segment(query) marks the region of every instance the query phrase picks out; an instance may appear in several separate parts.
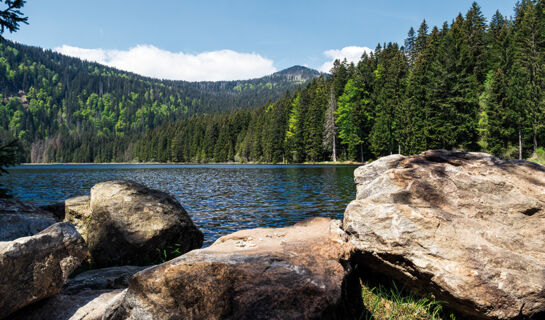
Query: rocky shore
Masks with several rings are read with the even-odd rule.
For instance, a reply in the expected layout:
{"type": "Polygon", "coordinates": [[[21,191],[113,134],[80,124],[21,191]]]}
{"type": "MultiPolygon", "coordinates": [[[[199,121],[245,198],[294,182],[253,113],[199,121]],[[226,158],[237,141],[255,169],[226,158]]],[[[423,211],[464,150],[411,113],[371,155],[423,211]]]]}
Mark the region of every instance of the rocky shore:
{"type": "Polygon", "coordinates": [[[203,236],[184,209],[171,195],[129,181],[107,181],[94,186],[87,195],[67,199],[62,203],[39,208],[13,200],[0,200],[0,319],[360,319],[365,311],[362,303],[360,282],[364,279],[394,280],[419,295],[439,299],[463,319],[545,319],[545,168],[525,161],[505,161],[486,154],[436,150],[409,157],[393,155],[360,167],[355,172],[357,198],[348,205],[342,222],[325,218],[315,218],[284,228],[263,228],[239,231],[221,238],[209,247],[202,249],[203,236]]]}

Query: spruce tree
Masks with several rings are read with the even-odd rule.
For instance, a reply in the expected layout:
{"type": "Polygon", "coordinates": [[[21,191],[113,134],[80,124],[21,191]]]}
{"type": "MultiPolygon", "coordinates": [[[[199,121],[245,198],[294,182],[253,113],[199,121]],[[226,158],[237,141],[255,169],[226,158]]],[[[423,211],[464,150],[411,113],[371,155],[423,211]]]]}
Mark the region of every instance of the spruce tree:
{"type": "Polygon", "coordinates": [[[416,44],[416,35],[413,27],[411,27],[408,33],[407,39],[405,40],[405,44],[404,49],[407,60],[410,69],[414,68],[413,67],[418,54],[416,44]]]}
{"type": "Polygon", "coordinates": [[[525,115],[524,123],[520,123],[523,128],[527,122],[530,133],[534,153],[538,146],[538,138],[543,128],[544,100],[545,80],[544,68],[545,56],[545,22],[543,10],[540,5],[531,0],[524,0],[518,4],[516,9],[514,41],[514,58],[512,78],[512,84],[514,93],[514,101],[520,113],[525,115]]]}

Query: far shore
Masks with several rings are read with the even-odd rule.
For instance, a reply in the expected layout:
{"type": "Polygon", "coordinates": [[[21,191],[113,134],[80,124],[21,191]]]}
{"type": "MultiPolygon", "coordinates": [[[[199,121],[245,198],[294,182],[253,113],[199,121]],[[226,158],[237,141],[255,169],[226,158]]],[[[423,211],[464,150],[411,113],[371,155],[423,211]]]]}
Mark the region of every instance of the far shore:
{"type": "Polygon", "coordinates": [[[293,165],[329,165],[333,166],[342,165],[362,165],[366,163],[350,161],[338,161],[336,162],[328,161],[326,162],[315,162],[293,163],[275,163],[253,162],[209,162],[205,163],[191,162],[111,162],[89,163],[67,162],[38,163],[22,163],[19,165],[26,165],[30,166],[37,165],[286,165],[284,166],[293,165]]]}

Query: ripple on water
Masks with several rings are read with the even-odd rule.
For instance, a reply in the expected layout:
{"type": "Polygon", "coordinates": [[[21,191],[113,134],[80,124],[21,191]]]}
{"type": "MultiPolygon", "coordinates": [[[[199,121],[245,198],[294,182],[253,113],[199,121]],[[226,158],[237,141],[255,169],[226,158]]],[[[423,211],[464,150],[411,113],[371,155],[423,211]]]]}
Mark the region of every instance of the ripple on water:
{"type": "Polygon", "coordinates": [[[9,187],[16,198],[39,205],[48,204],[63,200],[74,195],[88,194],[91,187],[98,182],[116,179],[133,180],[152,188],[172,193],[189,213],[195,223],[205,235],[205,245],[209,245],[219,237],[238,230],[259,227],[283,227],[311,217],[324,216],[340,219],[347,204],[354,198],[355,188],[353,181],[354,166],[267,166],[245,165],[53,165],[49,166],[21,166],[10,169],[10,174],[0,178],[1,182],[9,187]]]}

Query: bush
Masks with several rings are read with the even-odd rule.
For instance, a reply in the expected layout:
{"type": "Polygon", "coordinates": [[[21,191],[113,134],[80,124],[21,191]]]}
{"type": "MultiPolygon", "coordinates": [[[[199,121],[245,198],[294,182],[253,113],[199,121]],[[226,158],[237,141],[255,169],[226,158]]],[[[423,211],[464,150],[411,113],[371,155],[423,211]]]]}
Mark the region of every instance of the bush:
{"type": "Polygon", "coordinates": [[[501,158],[508,160],[512,160],[519,159],[519,148],[518,146],[514,146],[510,144],[508,146],[503,153],[502,152],[501,158]]]}

